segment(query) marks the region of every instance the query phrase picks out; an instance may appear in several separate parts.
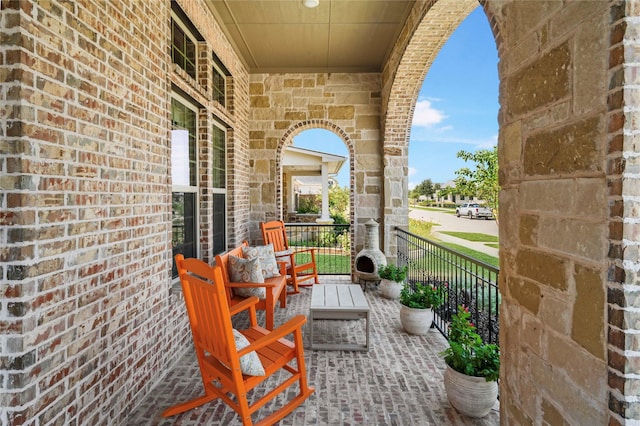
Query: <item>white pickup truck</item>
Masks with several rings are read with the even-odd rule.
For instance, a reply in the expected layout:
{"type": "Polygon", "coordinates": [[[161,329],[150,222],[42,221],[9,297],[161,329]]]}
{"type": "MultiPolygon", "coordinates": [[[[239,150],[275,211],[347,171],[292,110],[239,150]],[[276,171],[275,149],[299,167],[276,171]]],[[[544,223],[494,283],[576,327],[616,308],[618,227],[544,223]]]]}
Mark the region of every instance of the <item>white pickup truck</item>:
{"type": "Polygon", "coordinates": [[[461,205],[456,208],[456,217],[465,216],[470,219],[479,218],[492,219],[493,217],[492,211],[488,208],[476,203],[466,203],[461,205]]]}

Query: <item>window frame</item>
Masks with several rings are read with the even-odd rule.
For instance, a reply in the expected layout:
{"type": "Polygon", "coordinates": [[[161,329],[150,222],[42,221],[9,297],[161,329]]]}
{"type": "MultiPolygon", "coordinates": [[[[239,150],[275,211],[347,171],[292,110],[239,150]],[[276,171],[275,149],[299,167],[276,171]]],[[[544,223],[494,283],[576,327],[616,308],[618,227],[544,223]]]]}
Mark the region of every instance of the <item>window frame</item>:
{"type": "MultiPolygon", "coordinates": [[[[194,237],[195,255],[200,258],[201,248],[199,235],[200,223],[200,182],[199,171],[201,160],[199,153],[199,137],[198,128],[199,108],[195,103],[177,93],[173,90],[170,95],[170,107],[172,107],[174,100],[194,112],[195,122],[194,128],[195,132],[194,138],[195,162],[196,173],[195,174],[195,186],[189,185],[174,185],[172,176],[171,189],[171,198],[174,193],[186,193],[195,194],[194,211],[195,209],[194,220],[194,237]]],[[[171,112],[171,131],[176,130],[173,121],[173,112],[171,112]]],[[[171,166],[172,174],[174,165],[172,161],[171,166]]],[[[173,225],[173,216],[172,218],[172,227],[173,225]]],[[[173,215],[173,207],[172,209],[172,217],[173,215]]]]}
{"type": "Polygon", "coordinates": [[[223,107],[226,109],[228,106],[228,90],[229,82],[231,75],[227,69],[222,63],[215,53],[216,52],[212,52],[212,92],[213,100],[218,102],[223,107]],[[219,88],[215,83],[215,74],[220,75],[224,84],[224,87],[222,93],[223,102],[220,102],[219,97],[220,92],[219,88]]]}
{"type": "MultiPolygon", "coordinates": [[[[171,57],[172,63],[177,65],[181,69],[188,75],[195,80],[198,78],[198,54],[197,50],[198,46],[198,39],[191,29],[175,11],[171,10],[170,14],[171,20],[171,57]],[[190,74],[188,70],[183,67],[182,64],[177,64],[174,59],[174,48],[173,23],[175,23],[183,32],[188,39],[190,39],[194,47],[194,57],[193,64],[194,68],[193,75],[190,74]]],[[[186,54],[186,52],[178,51],[185,60],[189,60],[186,54]]]]}
{"type": "MultiPolygon", "coordinates": [[[[211,171],[212,175],[211,189],[212,193],[212,205],[211,209],[212,213],[212,232],[215,233],[216,226],[214,222],[214,201],[215,195],[224,195],[224,234],[223,249],[221,252],[225,251],[228,244],[228,222],[229,218],[228,209],[228,203],[229,199],[228,194],[228,174],[227,151],[228,131],[227,127],[214,116],[212,122],[212,126],[211,130],[212,134],[211,143],[213,144],[213,132],[217,129],[222,132],[224,138],[221,151],[224,168],[224,184],[220,187],[214,185],[214,171],[213,166],[215,162],[213,158],[211,160],[212,167],[211,171]]],[[[212,146],[212,154],[218,151],[216,147],[212,146]]],[[[214,246],[216,241],[211,241],[214,246]]]]}

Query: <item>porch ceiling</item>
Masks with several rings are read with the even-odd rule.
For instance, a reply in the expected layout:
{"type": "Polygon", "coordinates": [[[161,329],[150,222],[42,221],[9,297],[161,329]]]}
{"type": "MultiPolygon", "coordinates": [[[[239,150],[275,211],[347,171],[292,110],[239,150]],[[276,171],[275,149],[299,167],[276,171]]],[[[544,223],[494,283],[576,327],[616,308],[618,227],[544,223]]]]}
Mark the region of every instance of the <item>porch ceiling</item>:
{"type": "Polygon", "coordinates": [[[249,69],[250,73],[301,72],[380,72],[398,36],[415,0],[319,0],[319,6],[311,9],[305,7],[302,0],[205,0],[249,69]]]}

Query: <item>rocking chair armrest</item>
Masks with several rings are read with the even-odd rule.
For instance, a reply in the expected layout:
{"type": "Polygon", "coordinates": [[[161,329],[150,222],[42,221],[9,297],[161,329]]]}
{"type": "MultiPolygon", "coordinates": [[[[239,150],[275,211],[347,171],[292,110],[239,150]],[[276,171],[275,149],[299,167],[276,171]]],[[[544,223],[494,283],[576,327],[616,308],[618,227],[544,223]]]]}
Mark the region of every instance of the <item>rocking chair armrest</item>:
{"type": "Polygon", "coordinates": [[[283,261],[277,261],[277,263],[279,267],[279,271],[281,275],[286,275],[287,262],[283,261]]]}
{"type": "Polygon", "coordinates": [[[295,251],[291,254],[294,255],[302,253],[308,253],[315,254],[316,248],[303,248],[299,249],[295,249],[295,251]]]}
{"type": "Polygon", "coordinates": [[[269,344],[296,331],[301,331],[302,326],[308,321],[305,315],[296,315],[283,324],[266,335],[254,341],[249,345],[239,351],[238,354],[240,356],[244,355],[252,351],[257,350],[268,345],[269,344]]]}
{"type": "Polygon", "coordinates": [[[255,310],[255,305],[259,302],[259,298],[255,296],[251,296],[235,304],[229,308],[230,314],[234,315],[244,310],[253,308],[255,310]]]}
{"type": "Polygon", "coordinates": [[[245,282],[228,282],[224,284],[228,287],[235,288],[259,288],[263,287],[268,288],[276,287],[278,283],[268,282],[261,283],[245,282]]]}

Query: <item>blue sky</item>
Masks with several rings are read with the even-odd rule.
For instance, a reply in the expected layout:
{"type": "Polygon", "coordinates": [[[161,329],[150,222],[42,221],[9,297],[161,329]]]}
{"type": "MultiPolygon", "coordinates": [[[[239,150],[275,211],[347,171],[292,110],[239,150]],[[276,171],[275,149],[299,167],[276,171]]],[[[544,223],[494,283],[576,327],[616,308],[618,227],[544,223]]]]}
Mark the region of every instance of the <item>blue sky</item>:
{"type": "MultiPolygon", "coordinates": [[[[409,145],[409,189],[426,179],[430,179],[435,183],[443,183],[456,177],[455,171],[463,167],[474,166],[457,158],[456,153],[461,150],[472,151],[490,148],[496,145],[498,132],[498,98],[497,51],[488,20],[479,6],[460,25],[442,48],[428,72],[421,88],[415,110],[409,145]]],[[[305,130],[294,139],[295,146],[347,156],[348,152],[343,142],[331,132],[321,129],[305,130]]],[[[349,166],[345,163],[338,177],[341,186],[349,186],[349,166]]]]}

